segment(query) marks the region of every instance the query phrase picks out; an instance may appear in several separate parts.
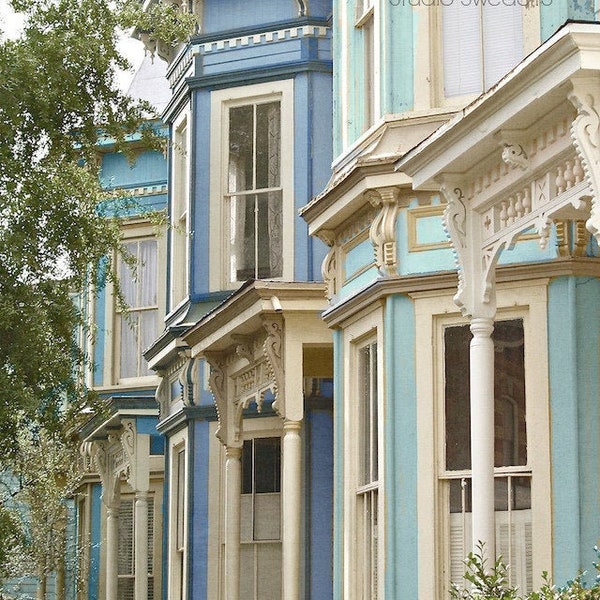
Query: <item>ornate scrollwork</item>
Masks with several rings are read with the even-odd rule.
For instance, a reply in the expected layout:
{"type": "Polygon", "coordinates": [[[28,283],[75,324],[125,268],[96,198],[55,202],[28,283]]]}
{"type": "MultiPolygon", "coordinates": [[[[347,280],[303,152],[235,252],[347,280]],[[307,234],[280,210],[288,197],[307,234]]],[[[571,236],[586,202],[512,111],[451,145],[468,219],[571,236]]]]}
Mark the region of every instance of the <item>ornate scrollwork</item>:
{"type": "Polygon", "coordinates": [[[502,153],[502,158],[505,163],[525,170],[529,167],[529,159],[527,154],[521,144],[511,144],[505,143],[502,153]]]}
{"type": "Polygon", "coordinates": [[[212,352],[205,352],[205,357],[210,366],[209,388],[213,395],[217,412],[219,426],[216,432],[216,436],[223,444],[227,445],[227,398],[226,387],[225,358],[222,353],[212,352]]]}
{"type": "Polygon", "coordinates": [[[284,405],[285,399],[283,357],[283,319],[271,316],[268,318],[263,318],[263,326],[267,332],[267,336],[263,345],[263,350],[267,361],[269,373],[269,377],[273,382],[273,391],[275,398],[273,405],[273,409],[283,416],[285,409],[284,405]]]}
{"type": "Polygon", "coordinates": [[[395,187],[384,187],[367,193],[368,199],[372,206],[380,209],[370,228],[370,238],[374,246],[376,266],[383,275],[392,276],[397,275],[396,223],[399,207],[399,189],[395,187]]]}
{"type": "Polygon", "coordinates": [[[164,418],[168,415],[168,409],[170,397],[169,381],[166,372],[161,370],[156,373],[160,377],[160,381],[155,393],[155,399],[159,407],[159,414],[161,419],[164,418]]]}
{"type": "Polygon", "coordinates": [[[577,153],[580,157],[585,176],[593,192],[592,199],[591,213],[586,225],[589,231],[600,241],[600,206],[598,202],[598,196],[600,192],[600,117],[597,108],[600,97],[600,87],[596,78],[590,79],[575,80],[569,98],[577,110],[577,116],[571,125],[571,133],[577,153]]]}
{"type": "Polygon", "coordinates": [[[245,358],[250,364],[254,362],[254,356],[253,343],[254,339],[252,336],[237,334],[233,334],[232,338],[236,345],[235,350],[236,354],[241,358],[245,358]]]}
{"type": "Polygon", "coordinates": [[[197,357],[191,358],[186,354],[184,354],[187,358],[179,373],[179,382],[181,386],[183,402],[185,406],[194,406],[197,404],[198,392],[198,361],[197,357]]]}
{"type": "Polygon", "coordinates": [[[334,244],[330,249],[323,261],[321,270],[323,279],[327,286],[326,293],[327,300],[330,300],[334,297],[337,285],[338,272],[337,265],[337,248],[334,244]]]}

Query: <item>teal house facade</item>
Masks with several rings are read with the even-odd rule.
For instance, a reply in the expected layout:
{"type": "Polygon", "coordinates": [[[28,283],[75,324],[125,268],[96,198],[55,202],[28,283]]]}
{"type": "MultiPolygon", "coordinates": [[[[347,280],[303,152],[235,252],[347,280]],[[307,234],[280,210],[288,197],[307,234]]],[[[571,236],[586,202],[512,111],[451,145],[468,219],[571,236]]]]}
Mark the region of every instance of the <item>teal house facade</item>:
{"type": "Polygon", "coordinates": [[[334,598],[374,598],[447,599],[452,582],[461,585],[466,554],[481,543],[488,559],[501,555],[509,565],[510,582],[525,592],[539,588],[545,570],[560,584],[592,566],[599,537],[598,293],[600,280],[595,216],[598,170],[598,46],[600,35],[593,3],[437,3],[364,0],[334,3],[334,171],[326,188],[301,210],[311,233],[331,248],[322,266],[329,302],[322,316],[332,331],[334,343],[334,598]]]}

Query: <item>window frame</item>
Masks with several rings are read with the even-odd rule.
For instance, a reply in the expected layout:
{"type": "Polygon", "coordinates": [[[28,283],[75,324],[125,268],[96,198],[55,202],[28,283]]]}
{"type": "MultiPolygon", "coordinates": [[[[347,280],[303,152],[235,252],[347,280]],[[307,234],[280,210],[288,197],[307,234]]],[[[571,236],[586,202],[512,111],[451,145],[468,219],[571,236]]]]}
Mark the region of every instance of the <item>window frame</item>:
{"type": "MultiPolygon", "coordinates": [[[[481,65],[482,79],[482,91],[459,95],[446,96],[445,92],[444,75],[443,32],[442,16],[443,4],[438,4],[433,11],[430,26],[431,45],[432,56],[440,58],[432,60],[432,70],[436,83],[433,87],[434,91],[434,107],[441,108],[462,107],[486,91],[484,65],[481,65]]],[[[526,7],[524,2],[521,7],[523,34],[522,33],[523,51],[521,60],[537,48],[541,42],[540,21],[540,8],[538,3],[526,7]]],[[[417,75],[419,71],[415,69],[415,87],[418,87],[417,75]]],[[[480,11],[480,24],[483,25],[480,11]]],[[[483,5],[479,5],[480,10],[483,5]]]]}
{"type": "MultiPolygon", "coordinates": [[[[469,322],[458,313],[457,308],[449,294],[425,292],[410,294],[415,301],[416,327],[416,352],[419,359],[416,375],[417,393],[417,420],[419,469],[423,476],[418,479],[418,506],[419,551],[435,558],[434,578],[431,563],[419,566],[419,590],[427,597],[443,600],[448,594],[449,567],[448,522],[446,515],[446,499],[440,477],[445,470],[445,395],[443,330],[450,325],[465,325],[469,322]]],[[[552,573],[552,529],[550,488],[551,490],[549,400],[547,385],[547,317],[546,280],[535,281],[522,285],[518,283],[502,285],[497,288],[497,320],[523,319],[525,341],[525,380],[528,439],[537,441],[528,447],[527,462],[532,474],[531,486],[533,571],[533,587],[541,585],[541,573],[545,570],[552,573]]],[[[504,467],[509,472],[514,467],[504,467]]]]}
{"type": "Polygon", "coordinates": [[[384,578],[385,552],[385,466],[384,443],[385,405],[383,311],[378,306],[375,310],[361,316],[344,330],[344,372],[351,374],[360,374],[360,351],[368,345],[376,344],[377,390],[376,396],[377,410],[377,481],[362,484],[362,460],[363,444],[360,440],[363,426],[361,412],[358,408],[362,397],[361,383],[356,376],[344,377],[344,396],[346,400],[344,408],[344,482],[343,537],[344,572],[343,576],[344,598],[355,600],[374,598],[373,593],[374,588],[379,598],[385,598],[384,578]],[[364,537],[365,502],[372,502],[376,496],[377,506],[377,546],[367,548],[371,557],[375,555],[377,560],[375,580],[364,571],[365,563],[359,541],[364,537]]]}
{"type": "Polygon", "coordinates": [[[171,152],[172,161],[171,168],[172,191],[170,197],[170,223],[169,264],[170,270],[169,293],[169,308],[172,312],[183,302],[187,299],[189,292],[189,263],[190,253],[189,249],[191,181],[191,131],[189,109],[178,116],[173,125],[173,142],[171,152]]]}
{"type": "Polygon", "coordinates": [[[169,461],[170,465],[169,474],[169,518],[168,531],[169,531],[167,564],[169,587],[171,598],[187,598],[188,552],[187,544],[188,528],[188,466],[189,456],[187,430],[182,430],[170,437],[169,444],[169,461]],[[180,525],[183,527],[182,533],[183,537],[183,547],[179,546],[178,534],[180,525]],[[183,459],[183,486],[181,486],[179,467],[181,459],[183,459]],[[183,509],[181,525],[179,509],[183,509]],[[183,492],[183,499],[179,496],[183,492]]]}
{"type": "MultiPolygon", "coordinates": [[[[120,377],[120,354],[121,346],[120,319],[116,300],[114,296],[114,286],[108,282],[104,295],[105,336],[102,342],[103,363],[102,384],[94,387],[100,391],[125,386],[151,386],[158,385],[159,377],[152,373],[138,377],[124,378],[120,377]]],[[[157,243],[157,291],[158,313],[158,333],[160,333],[165,311],[165,295],[164,291],[165,273],[164,257],[166,248],[165,236],[147,219],[131,219],[122,225],[122,243],[146,239],[154,239],[157,243]]],[[[111,268],[118,273],[119,261],[117,256],[113,253],[111,268]]]]}
{"type": "Polygon", "coordinates": [[[210,222],[209,245],[211,256],[209,271],[209,284],[211,291],[227,289],[237,289],[244,281],[230,281],[230,255],[229,210],[225,199],[228,194],[229,132],[229,109],[252,104],[260,104],[276,101],[280,102],[281,131],[280,152],[280,186],[282,190],[282,219],[284,235],[282,240],[283,276],[272,279],[283,280],[292,280],[294,272],[294,228],[288,234],[289,224],[295,224],[294,203],[294,85],[292,78],[273,82],[235,87],[211,92],[211,154],[219,159],[218,168],[212,168],[210,176],[210,222]]]}

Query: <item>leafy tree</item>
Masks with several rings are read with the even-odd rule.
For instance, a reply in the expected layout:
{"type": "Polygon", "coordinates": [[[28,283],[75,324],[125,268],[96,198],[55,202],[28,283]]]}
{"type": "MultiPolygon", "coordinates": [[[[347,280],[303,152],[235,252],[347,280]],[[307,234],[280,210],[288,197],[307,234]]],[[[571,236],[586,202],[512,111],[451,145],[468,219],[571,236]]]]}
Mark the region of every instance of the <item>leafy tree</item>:
{"type": "MultiPolygon", "coordinates": [[[[112,278],[111,258],[122,252],[118,218],[107,216],[111,211],[97,209],[112,201],[99,184],[98,143],[107,139],[126,152],[129,136],[138,134],[149,149],[162,143],[148,123],[151,107],[128,97],[118,88],[117,69],[129,68],[127,60],[119,54],[116,44],[123,27],[131,27],[142,16],[140,3],[130,0],[11,0],[12,8],[25,16],[23,33],[16,39],[0,38],[0,473],[12,473],[21,483],[19,493],[35,510],[37,499],[44,497],[40,512],[60,505],[60,499],[73,485],[57,458],[70,455],[77,415],[91,402],[77,374],[85,360],[73,333],[86,327],[85,313],[72,298],[89,287],[94,265],[106,264],[105,275],[112,278]],[[40,494],[50,492],[54,500],[40,494]]],[[[0,495],[0,559],[23,541],[14,513],[0,495]]],[[[181,36],[192,27],[188,16],[178,25],[180,17],[173,11],[167,32],[172,45],[174,32],[181,36]]],[[[143,25],[160,38],[165,11],[154,14],[155,23],[145,18],[143,25]]]]}

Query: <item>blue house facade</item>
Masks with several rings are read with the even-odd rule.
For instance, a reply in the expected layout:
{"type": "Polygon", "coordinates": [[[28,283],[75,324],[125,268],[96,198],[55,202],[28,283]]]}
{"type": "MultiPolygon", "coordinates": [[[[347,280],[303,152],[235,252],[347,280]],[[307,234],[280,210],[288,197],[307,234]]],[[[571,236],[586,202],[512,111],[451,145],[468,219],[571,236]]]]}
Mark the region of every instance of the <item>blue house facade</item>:
{"type": "Polygon", "coordinates": [[[163,598],[332,598],[332,493],[333,445],[331,333],[319,317],[327,302],[320,270],[327,246],[310,236],[297,211],[327,184],[332,154],[332,109],[331,4],[326,2],[220,0],[193,4],[199,29],[171,62],[167,75],[173,94],[162,116],[170,130],[167,307],[164,330],[144,355],[161,380],[156,395],[160,410],[158,429],[165,439],[164,543],[162,548],[163,598]]]}

